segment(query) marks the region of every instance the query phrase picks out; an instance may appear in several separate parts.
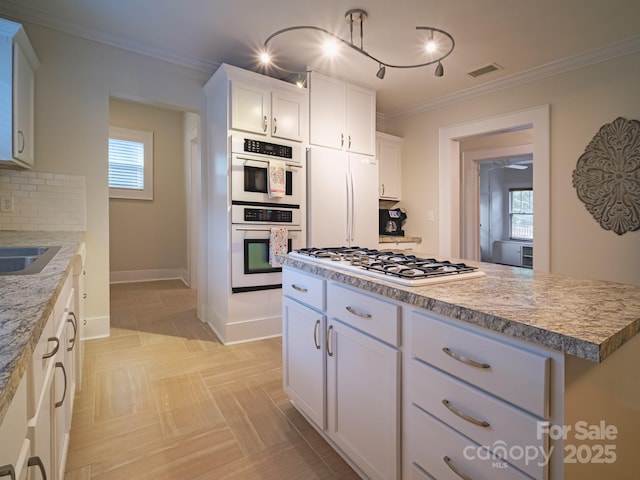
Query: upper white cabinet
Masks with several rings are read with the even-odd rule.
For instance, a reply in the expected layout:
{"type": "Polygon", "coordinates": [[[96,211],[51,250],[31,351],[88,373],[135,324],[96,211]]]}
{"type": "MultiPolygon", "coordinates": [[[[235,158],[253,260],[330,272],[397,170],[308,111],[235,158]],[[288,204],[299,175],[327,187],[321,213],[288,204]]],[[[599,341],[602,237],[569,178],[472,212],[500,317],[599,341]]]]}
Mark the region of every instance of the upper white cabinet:
{"type": "Polygon", "coordinates": [[[20,24],[0,19],[0,166],[12,168],[32,168],[34,163],[34,74],[38,61],[27,36],[20,24]]]}
{"type": "Polygon", "coordinates": [[[379,198],[386,200],[401,200],[401,168],[402,146],[403,139],[398,137],[378,132],[376,134],[376,153],[379,163],[379,198]]]}
{"type": "Polygon", "coordinates": [[[309,92],[310,104],[309,116],[310,120],[310,144],[328,147],[368,155],[375,155],[375,123],[376,111],[375,92],[317,72],[311,72],[309,92]]]}
{"type": "Polygon", "coordinates": [[[283,85],[276,87],[270,87],[268,77],[249,72],[243,71],[238,79],[232,77],[230,81],[230,128],[267,136],[303,142],[304,136],[307,97],[306,91],[296,86],[277,81],[283,85]]]}

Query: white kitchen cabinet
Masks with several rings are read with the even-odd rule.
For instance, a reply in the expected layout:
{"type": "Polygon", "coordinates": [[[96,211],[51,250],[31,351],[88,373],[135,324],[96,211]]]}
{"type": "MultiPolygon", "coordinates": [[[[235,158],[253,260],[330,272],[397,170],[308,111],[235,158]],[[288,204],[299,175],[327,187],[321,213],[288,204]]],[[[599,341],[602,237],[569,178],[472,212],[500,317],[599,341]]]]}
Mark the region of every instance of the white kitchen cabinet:
{"type": "Polygon", "coordinates": [[[284,388],[296,407],[309,419],[323,436],[340,450],[370,479],[391,480],[399,478],[400,460],[400,388],[400,355],[397,345],[399,341],[399,311],[397,305],[333,284],[327,285],[323,279],[287,268],[283,269],[283,376],[284,388]],[[368,311],[376,312],[369,317],[368,311]]]}
{"type": "Polygon", "coordinates": [[[320,247],[348,245],[371,248],[375,248],[378,242],[378,215],[377,186],[378,166],[375,157],[352,154],[323,147],[311,147],[308,152],[307,166],[308,172],[308,243],[313,246],[320,247]]]}
{"type": "Polygon", "coordinates": [[[326,429],[326,403],[325,399],[326,383],[325,338],[326,318],[323,314],[286,297],[283,301],[283,375],[284,389],[292,399],[297,408],[303,410],[306,415],[322,429],[326,429]]]}
{"type": "Polygon", "coordinates": [[[496,263],[515,266],[532,268],[533,264],[533,247],[531,243],[515,241],[495,241],[493,245],[493,261],[496,263]]]}
{"type": "Polygon", "coordinates": [[[305,106],[306,96],[305,91],[293,85],[289,91],[282,88],[271,89],[261,81],[253,83],[241,78],[241,80],[230,80],[230,125],[232,129],[245,131],[267,136],[298,141],[302,141],[304,137],[304,130],[306,123],[304,117],[306,110],[305,106]]]}
{"type": "Polygon", "coordinates": [[[0,428],[0,477],[9,477],[10,473],[14,474],[16,478],[24,479],[26,476],[26,459],[28,455],[29,442],[26,438],[27,428],[27,385],[26,376],[24,376],[19,385],[10,404],[0,428]]]}
{"type": "Polygon", "coordinates": [[[376,134],[376,154],[379,164],[379,198],[385,200],[395,200],[399,201],[401,198],[401,178],[402,138],[378,132],[376,134]]]}
{"type": "Polygon", "coordinates": [[[25,32],[21,25],[4,19],[0,19],[0,57],[2,61],[0,65],[0,166],[12,168],[32,168],[34,164],[34,113],[35,81],[34,72],[38,65],[38,61],[36,56],[25,32]]]}
{"type": "Polygon", "coordinates": [[[399,379],[400,351],[335,319],[330,319],[328,323],[327,401],[329,436],[370,479],[391,480],[399,478],[399,379]]]}
{"type": "Polygon", "coordinates": [[[317,145],[367,155],[375,155],[375,121],[376,117],[375,102],[375,92],[317,72],[310,72],[309,94],[310,144],[317,145]]]}

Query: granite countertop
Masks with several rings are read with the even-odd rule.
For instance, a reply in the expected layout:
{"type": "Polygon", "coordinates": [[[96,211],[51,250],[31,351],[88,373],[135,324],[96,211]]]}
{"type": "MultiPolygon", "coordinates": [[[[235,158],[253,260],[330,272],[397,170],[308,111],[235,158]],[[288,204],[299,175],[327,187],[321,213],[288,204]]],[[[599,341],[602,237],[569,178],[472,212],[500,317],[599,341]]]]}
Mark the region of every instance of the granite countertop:
{"type": "Polygon", "coordinates": [[[528,269],[465,260],[466,264],[474,265],[487,274],[483,277],[417,287],[408,287],[351,273],[319,264],[282,256],[282,264],[398,301],[505,334],[535,344],[598,363],[604,360],[640,331],[640,287],[631,285],[545,273],[528,269]]]}
{"type": "Polygon", "coordinates": [[[422,243],[422,237],[416,236],[399,236],[379,235],[379,243],[422,243]]]}
{"type": "Polygon", "coordinates": [[[28,232],[0,231],[0,246],[60,246],[61,248],[40,273],[29,275],[0,275],[0,425],[3,420],[10,403],[31,359],[32,354],[67,276],[71,274],[72,266],[72,259],[84,237],[84,232],[28,232]]]}

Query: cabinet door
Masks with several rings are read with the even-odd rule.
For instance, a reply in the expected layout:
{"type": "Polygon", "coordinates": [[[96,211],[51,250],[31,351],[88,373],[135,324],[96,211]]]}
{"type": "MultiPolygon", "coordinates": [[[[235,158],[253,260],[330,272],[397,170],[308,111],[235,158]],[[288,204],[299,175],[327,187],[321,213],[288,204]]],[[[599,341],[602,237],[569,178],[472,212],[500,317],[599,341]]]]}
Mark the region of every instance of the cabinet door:
{"type": "Polygon", "coordinates": [[[240,83],[236,81],[231,81],[231,115],[230,124],[232,129],[241,130],[266,135],[268,130],[269,108],[269,91],[250,85],[240,83]]]}
{"type": "Polygon", "coordinates": [[[326,402],[325,398],[326,378],[325,347],[325,316],[286,297],[283,301],[283,376],[284,389],[293,400],[298,408],[305,412],[310,419],[322,429],[326,429],[326,402]]]}
{"type": "Polygon", "coordinates": [[[68,354],[67,347],[69,340],[67,333],[66,315],[64,320],[59,323],[57,335],[60,341],[60,348],[55,358],[53,385],[54,395],[54,412],[52,417],[53,427],[53,469],[58,472],[56,478],[63,478],[67,447],[69,439],[70,411],[70,385],[71,378],[69,374],[68,363],[68,354]]]}
{"type": "Polygon", "coordinates": [[[375,102],[375,92],[363,88],[355,85],[346,84],[346,133],[345,146],[348,151],[368,155],[375,155],[375,121],[376,117],[375,102]]]}
{"type": "Polygon", "coordinates": [[[23,445],[27,431],[27,380],[26,375],[24,375],[17,389],[0,426],[0,471],[2,471],[10,466],[17,472],[22,469],[23,445]]]}
{"type": "Polygon", "coordinates": [[[376,155],[379,162],[379,199],[401,200],[401,144],[395,141],[391,141],[383,138],[378,138],[377,141],[376,155]]]}
{"type": "Polygon", "coordinates": [[[399,351],[333,319],[328,322],[327,363],[327,403],[329,436],[370,479],[387,480],[397,479],[399,475],[399,406],[400,387],[399,382],[399,351]]]}
{"type": "Polygon", "coordinates": [[[346,83],[342,81],[316,72],[312,72],[310,78],[309,92],[310,144],[318,145],[338,149],[342,149],[347,139],[345,130],[346,114],[346,83]]]}
{"type": "MultiPolygon", "coordinates": [[[[31,456],[39,458],[46,473],[48,478],[55,478],[53,475],[54,469],[52,461],[53,457],[53,445],[52,441],[53,437],[52,425],[53,411],[53,379],[54,373],[53,368],[53,364],[51,363],[43,382],[42,388],[44,392],[42,396],[34,417],[29,420],[28,428],[28,435],[31,442],[31,456]]],[[[39,469],[33,466],[30,470],[30,480],[39,480],[43,478],[39,469]]]]}
{"type": "Polygon", "coordinates": [[[379,238],[379,223],[377,187],[378,183],[378,161],[373,157],[349,154],[350,176],[349,180],[352,188],[352,197],[349,204],[351,220],[350,225],[350,245],[369,248],[376,248],[379,238]]]}
{"type": "Polygon", "coordinates": [[[271,136],[298,141],[303,141],[303,115],[304,109],[303,103],[305,99],[304,94],[298,95],[293,93],[280,90],[274,90],[271,94],[271,136]]]}
{"type": "Polygon", "coordinates": [[[14,125],[13,134],[13,147],[14,157],[28,166],[33,166],[34,162],[34,139],[33,135],[34,127],[34,73],[20,45],[16,42],[13,47],[14,61],[14,76],[13,99],[14,103],[13,114],[14,125]]]}
{"type": "Polygon", "coordinates": [[[308,171],[308,244],[315,246],[331,246],[348,245],[349,237],[347,218],[347,192],[349,185],[347,173],[348,161],[348,155],[344,152],[322,147],[312,147],[309,152],[307,165],[308,171]]]}

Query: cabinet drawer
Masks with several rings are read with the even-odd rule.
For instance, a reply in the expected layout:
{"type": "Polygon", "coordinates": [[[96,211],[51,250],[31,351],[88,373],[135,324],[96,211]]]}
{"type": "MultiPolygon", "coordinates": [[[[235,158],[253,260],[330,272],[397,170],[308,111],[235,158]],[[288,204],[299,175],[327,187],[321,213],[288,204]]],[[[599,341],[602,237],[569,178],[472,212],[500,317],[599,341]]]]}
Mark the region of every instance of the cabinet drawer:
{"type": "Polygon", "coordinates": [[[400,345],[399,334],[399,322],[400,306],[358,291],[352,290],[330,282],[327,291],[327,308],[328,316],[335,318],[359,330],[396,347],[400,345]]]}
{"type": "MultiPolygon", "coordinates": [[[[476,389],[413,358],[410,367],[410,396],[411,402],[479,444],[491,448],[498,446],[509,448],[513,447],[534,449],[538,452],[548,452],[547,435],[538,435],[538,419],[510,405],[476,389]]],[[[546,467],[537,461],[527,461],[523,458],[509,460],[514,465],[535,478],[546,478],[546,467]]]]}
{"type": "Polygon", "coordinates": [[[409,424],[407,437],[410,460],[416,463],[431,475],[439,480],[459,480],[463,478],[471,478],[475,480],[532,480],[499,458],[490,458],[490,454],[474,443],[414,406],[412,406],[409,416],[409,424]]]}
{"type": "Polygon", "coordinates": [[[321,310],[325,310],[325,282],[322,278],[306,274],[297,270],[293,270],[285,267],[283,270],[282,284],[283,294],[297,300],[314,308],[321,310]]]}
{"type": "Polygon", "coordinates": [[[414,311],[410,313],[411,330],[410,351],[412,355],[436,367],[530,412],[545,419],[549,417],[549,380],[550,358],[492,338],[437,318],[431,314],[414,311]]]}

